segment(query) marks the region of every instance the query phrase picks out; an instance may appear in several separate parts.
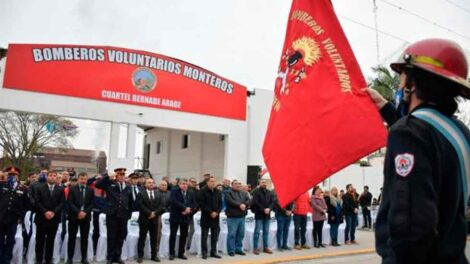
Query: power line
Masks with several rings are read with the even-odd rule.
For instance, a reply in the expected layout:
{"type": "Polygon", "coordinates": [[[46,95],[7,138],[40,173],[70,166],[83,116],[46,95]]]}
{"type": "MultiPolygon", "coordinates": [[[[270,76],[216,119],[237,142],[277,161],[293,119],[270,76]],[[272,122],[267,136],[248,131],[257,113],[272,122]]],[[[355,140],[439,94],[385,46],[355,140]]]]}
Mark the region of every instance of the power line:
{"type": "Polygon", "coordinates": [[[388,5],[396,8],[400,10],[401,11],[405,12],[422,20],[435,26],[445,30],[449,32],[453,33],[468,40],[470,40],[470,37],[467,36],[452,30],[452,29],[449,28],[441,25],[427,18],[408,10],[402,7],[389,2],[385,0],[379,0],[382,2],[388,5]]]}
{"type": "Polygon", "coordinates": [[[344,16],[340,15],[337,15],[340,17],[351,22],[359,25],[366,28],[371,30],[375,32],[377,31],[382,34],[392,38],[406,43],[410,43],[410,41],[404,39],[389,33],[375,28],[371,26],[364,24],[360,22],[344,16]]]}
{"type": "Polygon", "coordinates": [[[377,12],[378,8],[376,2],[376,0],[373,0],[373,4],[374,22],[375,26],[376,40],[376,49],[377,55],[376,53],[377,59],[377,63],[379,63],[380,59],[380,51],[379,40],[378,23],[378,19],[377,12]]]}
{"type": "Polygon", "coordinates": [[[454,1],[446,0],[445,1],[454,6],[468,13],[470,13],[470,10],[465,8],[465,7],[462,6],[453,2],[454,1]]]}

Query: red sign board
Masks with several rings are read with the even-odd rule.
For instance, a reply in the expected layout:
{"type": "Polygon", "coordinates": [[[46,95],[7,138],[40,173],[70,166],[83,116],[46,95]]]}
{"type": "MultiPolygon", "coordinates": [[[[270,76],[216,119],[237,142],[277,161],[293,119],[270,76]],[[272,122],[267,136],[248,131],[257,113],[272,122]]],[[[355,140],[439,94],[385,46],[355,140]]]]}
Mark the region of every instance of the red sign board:
{"type": "Polygon", "coordinates": [[[142,51],[104,46],[59,45],[15,44],[9,44],[3,88],[17,89],[29,91],[92,99],[188,112],[241,120],[246,120],[246,88],[236,83],[202,68],[183,61],[157,54],[142,51]]]}

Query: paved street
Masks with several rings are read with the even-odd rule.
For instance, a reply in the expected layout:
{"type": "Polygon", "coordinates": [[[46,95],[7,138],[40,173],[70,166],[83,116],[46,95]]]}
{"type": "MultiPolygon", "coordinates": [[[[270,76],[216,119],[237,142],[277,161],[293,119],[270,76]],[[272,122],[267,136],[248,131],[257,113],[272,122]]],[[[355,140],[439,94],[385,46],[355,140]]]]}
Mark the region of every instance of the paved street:
{"type": "MultiPolygon", "coordinates": [[[[224,254],[222,260],[210,258],[205,260],[194,255],[188,255],[189,259],[185,261],[177,259],[170,261],[167,259],[162,259],[162,263],[181,264],[194,264],[198,263],[217,264],[223,263],[244,264],[289,263],[301,264],[306,263],[331,264],[340,264],[344,263],[351,264],[373,264],[380,263],[380,259],[374,250],[374,233],[370,231],[357,231],[357,237],[358,245],[335,247],[328,246],[322,249],[315,249],[296,251],[296,250],[284,252],[274,251],[273,255],[263,254],[257,256],[249,253],[245,256],[239,256],[231,257],[224,254]]],[[[466,252],[467,256],[470,256],[470,245],[467,245],[466,252]]],[[[156,263],[145,260],[144,263],[156,263]]],[[[125,263],[137,263],[134,261],[128,261],[125,263]]]]}

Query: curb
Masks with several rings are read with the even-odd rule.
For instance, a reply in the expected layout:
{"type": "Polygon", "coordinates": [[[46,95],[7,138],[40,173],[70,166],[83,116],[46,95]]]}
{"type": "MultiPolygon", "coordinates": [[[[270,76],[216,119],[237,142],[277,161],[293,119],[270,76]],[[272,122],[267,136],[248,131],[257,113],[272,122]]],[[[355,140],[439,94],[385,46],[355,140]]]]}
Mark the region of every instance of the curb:
{"type": "Polygon", "coordinates": [[[374,248],[369,248],[367,249],[355,250],[339,252],[326,253],[322,254],[318,254],[299,256],[294,256],[279,258],[256,260],[233,262],[230,263],[239,264],[269,264],[282,263],[296,261],[310,260],[317,259],[335,257],[339,257],[356,255],[367,254],[375,253],[376,252],[374,248]]]}

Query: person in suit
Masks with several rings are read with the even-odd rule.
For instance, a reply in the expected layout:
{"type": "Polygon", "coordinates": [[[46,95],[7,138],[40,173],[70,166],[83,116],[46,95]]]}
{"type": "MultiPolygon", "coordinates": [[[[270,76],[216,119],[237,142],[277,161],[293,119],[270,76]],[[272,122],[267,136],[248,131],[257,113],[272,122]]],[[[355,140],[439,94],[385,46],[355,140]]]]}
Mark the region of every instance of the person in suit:
{"type": "Polygon", "coordinates": [[[221,256],[217,254],[217,243],[220,229],[219,224],[219,216],[222,209],[222,192],[216,189],[216,180],[214,176],[211,176],[207,182],[207,184],[200,192],[201,224],[201,235],[202,257],[203,259],[207,259],[208,248],[207,247],[207,241],[209,230],[210,228],[211,234],[211,252],[210,256],[214,258],[221,258],[221,256]]]}
{"type": "Polygon", "coordinates": [[[131,215],[131,188],[128,187],[124,181],[126,168],[118,168],[114,170],[115,174],[115,180],[111,180],[109,175],[106,174],[102,179],[96,182],[95,187],[106,191],[106,202],[107,206],[105,208],[107,232],[107,264],[115,262],[122,264],[125,264],[121,257],[122,246],[127,235],[127,223],[131,215]]]}
{"type": "Polygon", "coordinates": [[[140,175],[135,173],[132,173],[128,176],[129,180],[129,186],[131,189],[131,198],[132,196],[131,205],[131,211],[134,212],[139,211],[137,203],[137,197],[140,192],[143,191],[142,185],[141,187],[139,183],[140,179],[140,175]]]}
{"type": "Polygon", "coordinates": [[[169,210],[169,203],[171,191],[168,191],[168,184],[166,181],[162,180],[159,185],[157,191],[157,195],[160,196],[161,201],[162,205],[162,210],[160,214],[157,218],[158,223],[157,232],[156,245],[157,251],[160,247],[161,233],[162,228],[161,215],[169,210]]]}
{"type": "Polygon", "coordinates": [[[144,247],[147,234],[148,232],[150,234],[151,256],[151,260],[156,262],[160,262],[158,255],[158,248],[156,247],[157,237],[158,220],[163,210],[162,196],[158,194],[156,190],[154,190],[154,180],[150,178],[146,180],[145,189],[140,192],[137,197],[137,206],[139,210],[139,216],[138,220],[139,226],[138,255],[137,263],[142,263],[143,259],[144,247]]]}
{"type": "Polygon", "coordinates": [[[88,240],[90,227],[91,215],[91,211],[94,203],[94,191],[86,184],[88,177],[87,173],[80,173],[78,176],[78,184],[72,187],[70,187],[68,199],[69,208],[68,221],[68,230],[69,234],[68,245],[68,259],[67,264],[72,264],[75,246],[76,237],[79,227],[80,229],[80,238],[81,256],[82,260],[81,263],[88,264],[87,257],[88,240]]]}
{"type": "Polygon", "coordinates": [[[171,190],[170,205],[170,249],[169,247],[170,255],[170,260],[174,260],[175,256],[175,249],[176,235],[179,228],[180,230],[180,238],[179,243],[178,258],[186,260],[188,258],[184,255],[185,251],[186,240],[188,233],[188,229],[190,221],[191,216],[191,212],[197,207],[195,199],[192,194],[192,193],[188,191],[188,183],[186,179],[180,179],[178,184],[179,188],[175,188],[171,190]]]}
{"type": "Polygon", "coordinates": [[[17,167],[9,167],[3,172],[0,171],[0,264],[6,264],[11,262],[13,250],[18,223],[23,220],[25,214],[28,207],[29,201],[27,194],[27,187],[21,184],[18,180],[18,178],[20,171],[17,167]]]}
{"type": "Polygon", "coordinates": [[[49,171],[47,174],[46,183],[38,186],[35,195],[35,204],[37,211],[35,222],[37,227],[35,251],[36,253],[36,263],[43,263],[44,259],[46,264],[52,263],[52,258],[55,238],[61,218],[61,214],[65,201],[64,188],[56,184],[57,171],[49,171]],[[44,244],[45,246],[45,256],[44,253],[44,244]]]}

